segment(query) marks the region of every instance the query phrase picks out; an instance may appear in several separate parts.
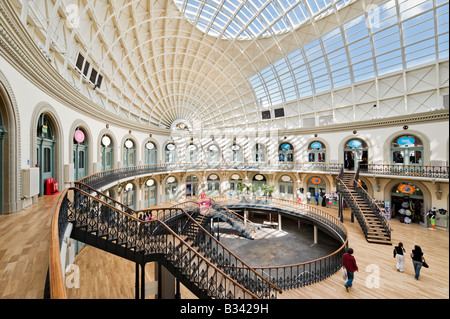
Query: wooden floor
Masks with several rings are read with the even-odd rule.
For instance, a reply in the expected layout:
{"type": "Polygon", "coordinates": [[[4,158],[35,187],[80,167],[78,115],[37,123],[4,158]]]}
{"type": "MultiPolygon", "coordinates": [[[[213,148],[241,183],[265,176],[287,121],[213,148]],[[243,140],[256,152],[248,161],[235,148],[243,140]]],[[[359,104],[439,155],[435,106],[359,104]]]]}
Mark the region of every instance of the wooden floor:
{"type": "MultiPolygon", "coordinates": [[[[344,224],[350,233],[349,242],[360,270],[355,275],[354,285],[347,293],[341,275],[337,273],[328,279],[310,286],[283,292],[278,299],[449,299],[449,233],[443,230],[431,230],[415,224],[403,224],[395,220],[391,220],[393,243],[402,241],[408,253],[416,243],[422,247],[430,268],[422,268],[420,279],[415,281],[411,259],[407,256],[405,273],[399,273],[395,267],[395,260],[392,255],[393,246],[373,244],[367,243],[358,224],[350,222],[350,213],[346,210],[344,224]]],[[[43,298],[48,262],[50,227],[51,217],[58,195],[40,198],[38,203],[16,214],[0,216],[0,299],[39,299],[43,298]]],[[[67,289],[69,298],[78,299],[134,299],[135,271],[134,263],[87,246],[76,259],[76,264],[80,270],[80,288],[67,289]]],[[[153,263],[146,266],[146,282],[153,281],[153,263]]],[[[182,298],[196,298],[183,287],[182,298]]],[[[337,215],[335,210],[329,209],[330,214],[337,215]]]]}

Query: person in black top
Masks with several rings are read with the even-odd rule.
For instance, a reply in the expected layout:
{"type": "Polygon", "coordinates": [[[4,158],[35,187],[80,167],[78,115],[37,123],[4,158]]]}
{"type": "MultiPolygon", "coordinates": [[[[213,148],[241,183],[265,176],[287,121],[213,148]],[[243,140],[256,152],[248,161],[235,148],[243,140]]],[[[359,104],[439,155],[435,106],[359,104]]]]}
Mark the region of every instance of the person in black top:
{"type": "Polygon", "coordinates": [[[393,252],[395,258],[397,259],[397,266],[396,264],[397,270],[400,272],[404,272],[405,258],[404,254],[405,250],[402,242],[399,242],[397,247],[396,245],[393,252]]]}
{"type": "Polygon", "coordinates": [[[420,271],[423,265],[424,257],[424,255],[420,247],[421,246],[415,245],[413,250],[411,252],[411,257],[412,259],[415,272],[415,279],[417,280],[419,279],[420,271]]]}

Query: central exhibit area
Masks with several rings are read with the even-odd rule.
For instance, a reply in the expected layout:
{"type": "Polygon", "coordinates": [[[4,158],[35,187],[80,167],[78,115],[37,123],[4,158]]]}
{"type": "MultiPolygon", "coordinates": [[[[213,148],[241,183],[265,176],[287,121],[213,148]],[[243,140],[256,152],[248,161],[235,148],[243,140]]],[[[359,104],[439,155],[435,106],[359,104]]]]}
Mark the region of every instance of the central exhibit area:
{"type": "Polygon", "coordinates": [[[226,247],[250,266],[254,268],[263,267],[276,267],[292,265],[304,263],[324,257],[338,250],[342,244],[338,240],[319,230],[317,231],[315,244],[314,226],[300,220],[296,220],[282,216],[282,229],[280,230],[278,226],[267,226],[263,224],[272,214],[264,215],[260,213],[250,213],[251,217],[250,221],[257,225],[256,235],[253,240],[243,237],[238,232],[225,222],[215,223],[214,229],[219,231],[219,241],[226,247]]]}

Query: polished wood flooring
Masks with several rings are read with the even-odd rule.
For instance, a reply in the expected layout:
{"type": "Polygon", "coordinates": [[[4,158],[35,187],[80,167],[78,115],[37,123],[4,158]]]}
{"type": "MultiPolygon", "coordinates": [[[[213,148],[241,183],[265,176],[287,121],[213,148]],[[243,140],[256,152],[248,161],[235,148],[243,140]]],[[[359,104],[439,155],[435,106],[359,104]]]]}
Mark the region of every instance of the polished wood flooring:
{"type": "MultiPolygon", "coordinates": [[[[416,224],[403,224],[395,220],[391,220],[393,244],[402,241],[408,253],[416,243],[422,247],[430,268],[422,268],[419,280],[415,281],[411,258],[406,258],[405,273],[396,271],[395,260],[392,255],[393,246],[367,243],[358,224],[350,222],[350,211],[345,211],[344,225],[348,228],[350,246],[354,249],[359,271],[355,275],[354,285],[347,293],[340,272],[323,281],[303,288],[285,291],[278,299],[449,299],[449,232],[442,230],[431,230],[416,224]]],[[[50,227],[51,217],[59,195],[41,197],[38,203],[14,214],[0,216],[0,299],[43,299],[48,262],[50,227]]],[[[134,299],[135,265],[131,262],[88,246],[77,256],[76,263],[80,270],[80,288],[68,289],[68,297],[74,299],[134,299]]],[[[154,265],[149,263],[146,267],[146,281],[151,282],[154,278],[154,265]]],[[[187,289],[182,288],[182,298],[196,298],[187,289]]],[[[338,215],[335,209],[329,209],[330,214],[338,215]]]]}

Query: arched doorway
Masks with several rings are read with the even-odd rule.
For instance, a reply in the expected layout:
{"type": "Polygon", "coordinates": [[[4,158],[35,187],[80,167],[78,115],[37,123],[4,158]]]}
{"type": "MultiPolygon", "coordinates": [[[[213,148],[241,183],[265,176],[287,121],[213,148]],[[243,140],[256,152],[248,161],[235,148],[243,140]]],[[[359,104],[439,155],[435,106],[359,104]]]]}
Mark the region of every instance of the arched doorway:
{"type": "Polygon", "coordinates": [[[237,165],[242,164],[244,158],[243,154],[243,150],[241,146],[236,144],[233,144],[231,147],[231,154],[230,163],[233,165],[237,165]]]}
{"type": "Polygon", "coordinates": [[[265,176],[261,174],[257,174],[253,177],[252,182],[252,193],[257,196],[264,196],[264,190],[266,184],[267,186],[267,181],[265,176]]]}
{"type": "Polygon", "coordinates": [[[155,180],[151,178],[145,182],[144,189],[144,196],[143,201],[144,199],[144,205],[146,208],[157,204],[157,185],[155,180]]]}
{"type": "Polygon", "coordinates": [[[422,191],[420,187],[412,183],[398,183],[392,188],[391,193],[391,200],[390,205],[392,213],[393,218],[398,218],[400,222],[404,222],[408,223],[413,222],[420,223],[418,222],[423,222],[424,210],[424,196],[422,191]]]}
{"type": "Polygon", "coordinates": [[[186,196],[189,196],[194,197],[199,195],[199,188],[198,190],[199,182],[197,176],[192,174],[193,175],[189,175],[186,179],[186,196]]]}
{"type": "Polygon", "coordinates": [[[326,193],[326,183],[324,177],[314,176],[308,180],[307,185],[307,197],[308,201],[314,203],[318,203],[320,206],[322,202],[322,195],[326,193]],[[316,194],[318,194],[318,202],[316,199],[316,194]]]}
{"type": "Polygon", "coordinates": [[[86,132],[81,128],[77,128],[74,133],[73,140],[73,152],[74,174],[74,180],[76,181],[86,176],[87,174],[86,167],[87,169],[87,158],[88,142],[86,138],[86,132]]]}
{"type": "Polygon", "coordinates": [[[135,198],[135,187],[133,183],[127,183],[124,188],[123,193],[123,204],[130,208],[134,210],[135,208],[136,201],[135,198]]]}
{"type": "Polygon", "coordinates": [[[279,162],[284,163],[293,163],[294,155],[294,150],[293,146],[289,143],[282,143],[279,145],[279,149],[278,153],[279,157],[279,162]]]}
{"type": "Polygon", "coordinates": [[[187,156],[186,160],[190,167],[194,167],[198,162],[199,161],[198,157],[199,154],[197,146],[191,143],[187,147],[187,156]]]}
{"type": "Polygon", "coordinates": [[[155,144],[153,142],[149,141],[145,144],[144,157],[144,163],[148,165],[156,165],[157,163],[157,148],[155,144]]]}
{"type": "Polygon", "coordinates": [[[101,144],[101,159],[102,171],[110,170],[113,168],[114,154],[114,146],[112,140],[112,139],[109,135],[105,134],[104,134],[100,142],[101,144]]]}
{"type": "Polygon", "coordinates": [[[282,175],[279,179],[278,183],[279,191],[279,197],[284,199],[293,200],[294,198],[294,183],[292,179],[289,175],[282,175]]]}
{"type": "MultiPolygon", "coordinates": [[[[1,111],[0,113],[0,215],[4,214],[3,213],[3,200],[4,202],[3,195],[3,186],[4,174],[3,169],[4,165],[3,140],[6,134],[6,129],[4,128],[1,111]]],[[[0,101],[1,103],[1,98],[0,101]]],[[[3,109],[3,104],[2,107],[3,109]]]]}
{"type": "Polygon", "coordinates": [[[360,170],[367,170],[368,158],[368,149],[367,145],[363,140],[359,139],[351,139],[345,144],[344,149],[344,169],[349,170],[355,170],[360,164],[360,170]]]}
{"type": "Polygon", "coordinates": [[[175,164],[177,161],[177,148],[175,144],[173,143],[168,143],[165,148],[165,163],[168,164],[175,164]]]}
{"type": "Polygon", "coordinates": [[[325,163],[326,159],[326,148],[324,144],[318,141],[313,141],[315,142],[310,143],[308,149],[308,162],[311,163],[325,163]]]}
{"type": "Polygon", "coordinates": [[[253,160],[258,163],[261,163],[266,162],[266,149],[264,145],[260,143],[256,143],[254,148],[253,151],[253,160]]]}
{"type": "Polygon", "coordinates": [[[135,166],[136,164],[136,147],[134,141],[128,138],[124,143],[123,148],[123,165],[124,167],[128,167],[135,166]]]}
{"type": "Polygon", "coordinates": [[[55,141],[54,128],[52,123],[47,115],[44,113],[39,116],[37,127],[37,139],[36,143],[37,151],[37,164],[39,168],[40,184],[40,196],[44,195],[46,191],[46,183],[49,178],[55,178],[55,141]]]}
{"type": "Polygon", "coordinates": [[[176,200],[178,199],[177,190],[178,186],[178,182],[176,178],[173,176],[169,176],[166,181],[165,184],[165,201],[168,202],[173,201],[171,200],[176,200]]]}
{"type": "Polygon", "coordinates": [[[402,135],[393,140],[391,144],[390,152],[391,164],[402,166],[411,165],[423,165],[423,157],[424,147],[422,141],[418,137],[414,136],[402,135]]]}
{"type": "Polygon", "coordinates": [[[229,193],[231,196],[235,196],[239,194],[240,193],[239,188],[242,183],[242,180],[240,175],[238,174],[232,174],[229,181],[229,193]]]}
{"type": "Polygon", "coordinates": [[[220,194],[220,180],[218,175],[214,173],[212,174],[210,174],[207,179],[207,195],[210,196],[219,196],[220,194]]]}

